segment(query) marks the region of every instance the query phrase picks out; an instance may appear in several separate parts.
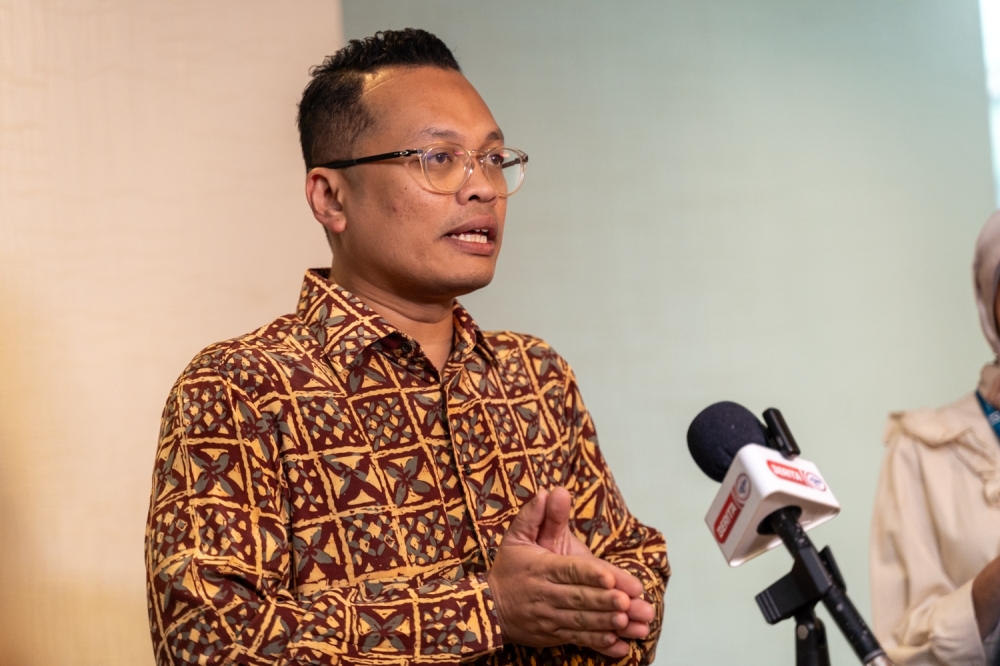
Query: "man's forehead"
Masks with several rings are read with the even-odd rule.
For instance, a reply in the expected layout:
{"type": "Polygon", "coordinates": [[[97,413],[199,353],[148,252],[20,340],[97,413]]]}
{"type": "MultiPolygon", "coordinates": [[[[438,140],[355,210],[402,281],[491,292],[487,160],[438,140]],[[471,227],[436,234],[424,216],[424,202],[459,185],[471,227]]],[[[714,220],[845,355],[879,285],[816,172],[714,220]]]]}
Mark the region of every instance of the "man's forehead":
{"type": "Polygon", "coordinates": [[[363,94],[366,104],[387,125],[395,125],[410,138],[432,141],[450,141],[459,142],[472,140],[478,142],[503,141],[503,136],[488,107],[471,84],[459,71],[433,67],[390,67],[366,74],[364,79],[363,94]]]}
{"type": "Polygon", "coordinates": [[[480,99],[475,89],[459,71],[430,66],[391,66],[363,74],[362,93],[363,97],[371,99],[379,99],[405,96],[410,99],[425,96],[437,97],[448,94],[471,95],[480,99]]]}
{"type": "Polygon", "coordinates": [[[392,84],[408,73],[411,73],[414,68],[393,67],[387,67],[363,74],[362,95],[370,95],[378,89],[388,84],[392,84]]]}

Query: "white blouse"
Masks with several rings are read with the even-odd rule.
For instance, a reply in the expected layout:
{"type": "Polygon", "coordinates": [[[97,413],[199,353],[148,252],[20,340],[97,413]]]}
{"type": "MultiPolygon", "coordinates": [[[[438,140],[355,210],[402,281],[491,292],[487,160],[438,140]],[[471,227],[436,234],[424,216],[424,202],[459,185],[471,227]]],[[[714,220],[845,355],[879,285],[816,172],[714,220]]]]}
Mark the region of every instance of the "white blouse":
{"type": "Polygon", "coordinates": [[[972,580],[1000,551],[1000,446],[973,393],[953,404],[936,410],[928,409],[891,414],[885,436],[888,449],[880,476],[872,527],[870,561],[874,633],[897,666],[934,665],[985,666],[995,649],[997,630],[984,642],[980,640],[971,597],[972,580]]]}

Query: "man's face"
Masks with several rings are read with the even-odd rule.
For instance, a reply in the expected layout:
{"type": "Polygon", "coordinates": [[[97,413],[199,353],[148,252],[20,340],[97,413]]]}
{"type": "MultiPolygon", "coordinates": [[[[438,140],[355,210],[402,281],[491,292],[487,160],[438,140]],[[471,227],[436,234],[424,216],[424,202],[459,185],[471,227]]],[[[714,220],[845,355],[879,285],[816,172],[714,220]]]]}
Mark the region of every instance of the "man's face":
{"type": "MultiPolygon", "coordinates": [[[[336,239],[334,263],[338,270],[412,302],[429,302],[452,298],[486,286],[492,279],[501,245],[507,198],[500,198],[477,164],[471,177],[458,193],[442,194],[429,191],[418,164],[405,164],[417,158],[404,159],[360,165],[344,170],[345,187],[343,209],[346,226],[336,239]],[[474,230],[485,230],[486,242],[481,242],[474,230]]],[[[376,120],[374,129],[356,143],[354,157],[418,148],[442,141],[458,144],[468,149],[481,150],[503,145],[503,136],[486,104],[467,80],[458,72],[430,67],[385,69],[371,76],[365,83],[362,100],[376,120]]]]}

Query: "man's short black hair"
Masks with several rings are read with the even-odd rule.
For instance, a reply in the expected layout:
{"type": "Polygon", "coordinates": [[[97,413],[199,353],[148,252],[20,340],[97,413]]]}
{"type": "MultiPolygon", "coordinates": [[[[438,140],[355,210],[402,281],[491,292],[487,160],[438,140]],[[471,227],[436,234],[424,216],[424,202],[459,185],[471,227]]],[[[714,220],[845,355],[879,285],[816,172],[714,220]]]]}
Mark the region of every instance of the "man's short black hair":
{"type": "Polygon", "coordinates": [[[343,48],[310,71],[312,79],[306,88],[299,106],[298,123],[301,146],[307,170],[318,164],[355,157],[349,154],[358,138],[373,126],[374,119],[362,103],[361,98],[364,75],[384,68],[396,66],[430,66],[461,71],[450,49],[435,35],[420,29],[408,28],[400,31],[386,30],[360,40],[352,40],[343,48]]]}

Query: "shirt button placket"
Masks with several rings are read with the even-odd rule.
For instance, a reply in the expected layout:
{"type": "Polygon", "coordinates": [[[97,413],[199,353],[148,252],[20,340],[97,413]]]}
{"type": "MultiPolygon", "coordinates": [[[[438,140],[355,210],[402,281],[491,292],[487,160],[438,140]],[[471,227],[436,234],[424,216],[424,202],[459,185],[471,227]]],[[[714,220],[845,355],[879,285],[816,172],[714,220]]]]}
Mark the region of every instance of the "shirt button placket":
{"type": "Polygon", "coordinates": [[[479,541],[482,554],[488,557],[488,561],[492,563],[496,553],[496,549],[491,547],[485,547],[484,539],[478,513],[479,503],[474,500],[477,490],[468,483],[474,470],[469,462],[470,458],[468,449],[469,433],[464,430],[465,426],[461,418],[454,418],[450,415],[460,413],[465,401],[460,397],[467,392],[462,391],[457,394],[451,391],[459,386],[458,378],[446,377],[442,383],[444,391],[444,405],[448,414],[446,418],[450,431],[450,440],[456,465],[462,476],[461,482],[464,490],[463,494],[466,500],[467,514],[479,541]]]}

